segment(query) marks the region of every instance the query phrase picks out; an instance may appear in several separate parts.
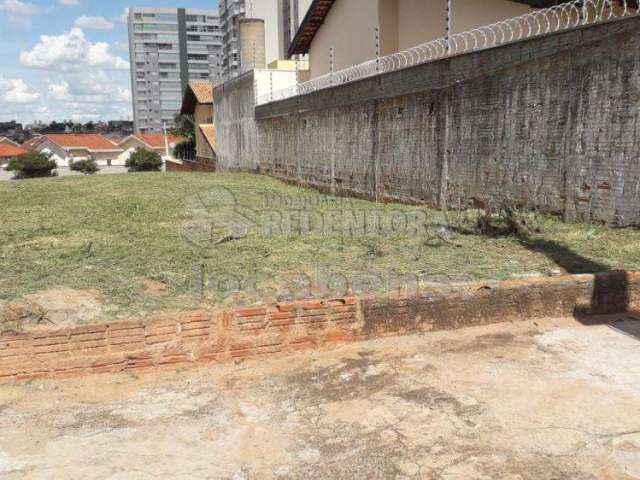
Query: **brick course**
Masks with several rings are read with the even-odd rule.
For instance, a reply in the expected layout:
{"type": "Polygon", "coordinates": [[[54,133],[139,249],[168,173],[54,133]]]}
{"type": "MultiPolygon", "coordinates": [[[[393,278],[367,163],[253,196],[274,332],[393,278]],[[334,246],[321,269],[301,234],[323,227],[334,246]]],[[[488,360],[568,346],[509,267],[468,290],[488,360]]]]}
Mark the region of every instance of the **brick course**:
{"type": "Polygon", "coordinates": [[[615,313],[633,310],[640,305],[640,273],[610,272],[604,274],[567,276],[524,281],[477,283],[460,286],[426,290],[413,297],[352,297],[324,300],[310,300],[276,305],[215,312],[189,312],[171,318],[92,325],[54,331],[0,334],[0,382],[30,378],[123,371],[134,369],[290,353],[334,343],[385,336],[545,317],[580,316],[615,313]]]}

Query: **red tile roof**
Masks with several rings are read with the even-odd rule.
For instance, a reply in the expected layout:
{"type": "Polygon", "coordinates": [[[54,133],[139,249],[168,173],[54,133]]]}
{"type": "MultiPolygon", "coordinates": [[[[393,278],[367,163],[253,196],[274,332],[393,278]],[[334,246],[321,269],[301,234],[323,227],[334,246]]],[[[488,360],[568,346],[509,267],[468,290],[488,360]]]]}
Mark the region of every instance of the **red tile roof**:
{"type": "Polygon", "coordinates": [[[199,127],[210,146],[215,152],[216,149],[216,143],[217,143],[215,127],[213,124],[204,124],[199,126],[199,127]]]}
{"type": "Polygon", "coordinates": [[[29,150],[21,147],[17,147],[13,145],[1,143],[0,146],[0,158],[10,158],[19,156],[24,154],[29,153],[29,150]]]}
{"type": "Polygon", "coordinates": [[[22,144],[23,148],[31,149],[35,147],[38,143],[44,139],[44,137],[40,136],[36,137],[34,137],[27,141],[22,144]]]}
{"type": "MultiPolygon", "coordinates": [[[[156,149],[164,149],[165,147],[164,134],[134,134],[120,141],[120,144],[122,144],[131,138],[134,138],[148,146],[149,148],[156,149]]],[[[180,136],[172,135],[168,135],[169,145],[171,146],[186,140],[184,137],[180,136]]]]}
{"type": "Polygon", "coordinates": [[[213,103],[213,91],[214,87],[212,82],[208,81],[190,81],[188,85],[191,89],[195,95],[198,102],[204,104],[213,103]]]}
{"type": "MultiPolygon", "coordinates": [[[[153,148],[164,148],[165,146],[164,134],[136,134],[138,135],[133,135],[148,145],[153,148]]],[[[170,135],[169,134],[168,139],[170,145],[174,145],[181,142],[185,140],[185,138],[180,136],[170,135]]]]}
{"type": "Polygon", "coordinates": [[[46,137],[61,147],[67,149],[79,149],[83,148],[94,151],[107,151],[120,150],[119,146],[114,142],[102,135],[98,134],[47,134],[46,137]]]}

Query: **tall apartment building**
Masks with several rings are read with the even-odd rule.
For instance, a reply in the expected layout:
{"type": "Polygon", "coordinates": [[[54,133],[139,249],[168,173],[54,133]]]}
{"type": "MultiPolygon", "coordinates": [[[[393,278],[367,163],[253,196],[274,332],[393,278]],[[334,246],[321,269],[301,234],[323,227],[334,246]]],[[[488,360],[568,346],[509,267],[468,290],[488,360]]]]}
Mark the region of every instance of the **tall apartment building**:
{"type": "Polygon", "coordinates": [[[223,37],[218,10],[195,10],[180,8],[130,8],[128,21],[134,122],[136,132],[160,132],[165,121],[168,127],[172,127],[175,114],[180,110],[182,95],[186,88],[189,80],[204,79],[215,81],[220,76],[223,53],[222,43],[223,37]]]}
{"type": "Polygon", "coordinates": [[[310,7],[312,0],[278,0],[279,24],[280,24],[279,55],[282,60],[288,58],[288,53],[291,43],[297,32],[297,31],[310,7]]]}
{"type": "Polygon", "coordinates": [[[245,17],[245,0],[220,0],[218,5],[220,17],[220,23],[223,35],[222,40],[223,45],[222,49],[221,70],[221,74],[224,79],[232,78],[238,75],[241,71],[240,48],[240,43],[239,20],[245,17]]]}

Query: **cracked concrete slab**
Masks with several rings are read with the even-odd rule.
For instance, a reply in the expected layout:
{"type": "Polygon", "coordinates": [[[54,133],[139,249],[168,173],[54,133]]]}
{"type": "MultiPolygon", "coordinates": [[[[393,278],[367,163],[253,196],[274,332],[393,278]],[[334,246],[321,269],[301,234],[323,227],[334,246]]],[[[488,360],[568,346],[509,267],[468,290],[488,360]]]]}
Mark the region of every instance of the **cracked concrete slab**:
{"type": "Polygon", "coordinates": [[[568,318],[508,324],[348,344],[328,351],[188,369],[94,376],[64,380],[45,380],[0,386],[0,479],[88,479],[131,480],[166,478],[179,479],[489,479],[640,479],[640,322],[620,316],[607,325],[586,326],[568,318]]]}

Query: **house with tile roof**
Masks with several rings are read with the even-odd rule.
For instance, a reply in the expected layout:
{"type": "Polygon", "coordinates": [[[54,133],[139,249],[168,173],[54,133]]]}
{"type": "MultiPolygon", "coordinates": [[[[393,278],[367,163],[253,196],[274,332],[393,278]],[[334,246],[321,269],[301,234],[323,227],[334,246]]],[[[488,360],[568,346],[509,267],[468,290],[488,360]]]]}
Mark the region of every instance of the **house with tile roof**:
{"type": "Polygon", "coordinates": [[[27,149],[31,151],[32,150],[33,150],[38,143],[43,139],[43,135],[37,135],[26,141],[22,144],[22,147],[27,149]]]}
{"type": "Polygon", "coordinates": [[[212,83],[207,81],[191,81],[186,89],[183,99],[181,114],[192,116],[195,129],[196,153],[196,161],[204,163],[215,163],[216,159],[215,148],[215,127],[213,123],[214,110],[213,99],[213,91],[214,87],[212,83]]]}
{"type": "Polygon", "coordinates": [[[173,152],[177,144],[185,140],[184,137],[173,135],[167,135],[165,140],[165,134],[133,134],[121,140],[118,145],[123,150],[119,157],[119,164],[125,164],[127,160],[134,151],[139,148],[145,149],[157,152],[165,160],[174,158],[173,152]]]}
{"type": "Polygon", "coordinates": [[[27,153],[30,151],[22,147],[13,143],[14,142],[9,143],[0,141],[0,167],[6,166],[11,160],[27,153]]]}
{"type": "Polygon", "coordinates": [[[12,140],[9,138],[2,136],[0,136],[0,145],[11,145],[15,147],[19,147],[20,145],[16,142],[12,140]]]}
{"type": "Polygon", "coordinates": [[[125,165],[119,161],[122,150],[117,143],[102,135],[98,134],[47,134],[40,137],[39,141],[32,146],[32,150],[40,152],[50,153],[59,167],[69,167],[72,162],[93,157],[100,166],[125,165]]]}

